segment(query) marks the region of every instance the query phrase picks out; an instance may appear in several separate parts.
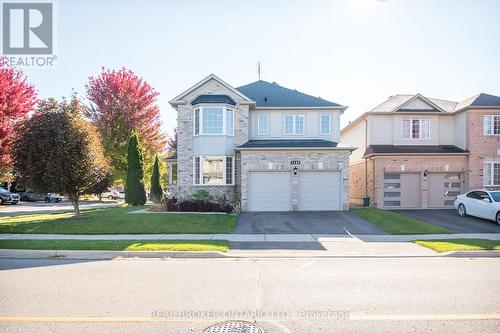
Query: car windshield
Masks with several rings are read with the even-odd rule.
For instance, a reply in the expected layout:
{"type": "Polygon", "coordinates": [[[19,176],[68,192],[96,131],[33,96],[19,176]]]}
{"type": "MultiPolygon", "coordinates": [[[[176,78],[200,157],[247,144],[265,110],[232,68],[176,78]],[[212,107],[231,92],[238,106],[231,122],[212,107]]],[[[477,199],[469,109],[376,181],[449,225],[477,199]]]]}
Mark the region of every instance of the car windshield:
{"type": "Polygon", "coordinates": [[[492,197],[495,202],[500,202],[500,191],[493,191],[495,192],[490,192],[490,193],[492,197]]]}
{"type": "Polygon", "coordinates": [[[0,188],[0,193],[4,194],[8,194],[9,192],[3,188],[0,188]]]}

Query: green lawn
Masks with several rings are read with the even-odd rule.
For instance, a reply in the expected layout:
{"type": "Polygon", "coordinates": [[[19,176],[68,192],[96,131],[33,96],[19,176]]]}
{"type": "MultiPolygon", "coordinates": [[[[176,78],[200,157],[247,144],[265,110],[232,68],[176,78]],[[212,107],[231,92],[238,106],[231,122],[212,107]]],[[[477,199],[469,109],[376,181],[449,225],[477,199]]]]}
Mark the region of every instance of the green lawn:
{"type": "Polygon", "coordinates": [[[0,217],[0,233],[78,234],[143,234],[166,233],[194,233],[198,234],[209,233],[232,233],[236,225],[236,216],[225,214],[176,214],[160,213],[126,214],[131,211],[144,208],[130,207],[114,207],[81,211],[81,219],[75,219],[72,212],[46,213],[0,217]]]}
{"type": "Polygon", "coordinates": [[[436,226],[426,222],[391,211],[374,208],[354,208],[352,211],[359,216],[364,219],[390,234],[398,235],[411,234],[440,234],[455,233],[448,229],[436,226]]]}
{"type": "Polygon", "coordinates": [[[415,241],[415,243],[422,246],[427,247],[438,252],[456,251],[479,250],[500,250],[500,241],[495,241],[483,239],[448,239],[446,240],[421,240],[415,241]]]}
{"type": "Polygon", "coordinates": [[[219,241],[175,240],[166,241],[156,240],[152,241],[138,240],[116,240],[110,241],[106,240],[102,241],[72,240],[0,240],[0,249],[21,249],[44,250],[113,250],[144,251],[217,251],[224,252],[228,251],[229,246],[227,241],[219,241]]]}

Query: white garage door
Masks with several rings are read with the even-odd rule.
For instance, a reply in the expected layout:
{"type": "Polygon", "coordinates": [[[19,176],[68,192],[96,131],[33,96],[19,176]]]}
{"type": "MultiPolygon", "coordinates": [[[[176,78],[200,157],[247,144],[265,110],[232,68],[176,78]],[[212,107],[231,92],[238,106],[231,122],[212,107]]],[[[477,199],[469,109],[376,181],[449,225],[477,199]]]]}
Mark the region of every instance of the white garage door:
{"type": "Polygon", "coordinates": [[[299,209],[304,211],[331,210],[341,210],[340,199],[341,199],[340,178],[340,172],[301,172],[299,176],[299,195],[300,199],[299,204],[299,209]]]}
{"type": "Polygon", "coordinates": [[[291,211],[291,183],[290,172],[250,172],[249,183],[249,211],[291,211]]]}

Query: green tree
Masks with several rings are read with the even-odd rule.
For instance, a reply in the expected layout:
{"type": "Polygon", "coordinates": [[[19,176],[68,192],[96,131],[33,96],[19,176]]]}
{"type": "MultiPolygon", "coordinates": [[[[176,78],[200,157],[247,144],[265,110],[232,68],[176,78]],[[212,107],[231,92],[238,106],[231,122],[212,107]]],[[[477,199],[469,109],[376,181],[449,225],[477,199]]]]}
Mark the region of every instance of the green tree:
{"type": "Polygon", "coordinates": [[[142,151],[136,131],[132,131],[128,144],[127,163],[127,173],[125,191],[125,202],[135,206],[136,205],[144,205],[146,202],[146,196],[144,184],[144,165],[142,151]]]}
{"type": "Polygon", "coordinates": [[[150,199],[155,203],[160,203],[163,196],[163,190],[160,183],[160,175],[159,160],[158,156],[156,156],[153,168],[153,172],[151,178],[151,182],[150,199]]]}
{"type": "Polygon", "coordinates": [[[109,170],[104,170],[104,174],[102,176],[100,181],[95,183],[93,187],[92,188],[92,194],[98,196],[100,202],[102,199],[102,193],[106,192],[113,184],[113,176],[111,171],[109,170]]]}
{"type": "Polygon", "coordinates": [[[19,125],[16,131],[18,135],[15,142],[13,154],[14,160],[14,169],[20,182],[30,188],[43,193],[60,193],[66,195],[73,204],[76,218],[80,217],[79,202],[81,195],[92,194],[92,189],[109,171],[109,165],[104,155],[99,135],[96,129],[81,117],[83,105],[74,95],[69,104],[64,98],[62,102],[51,99],[42,102],[37,113],[19,125]]]}

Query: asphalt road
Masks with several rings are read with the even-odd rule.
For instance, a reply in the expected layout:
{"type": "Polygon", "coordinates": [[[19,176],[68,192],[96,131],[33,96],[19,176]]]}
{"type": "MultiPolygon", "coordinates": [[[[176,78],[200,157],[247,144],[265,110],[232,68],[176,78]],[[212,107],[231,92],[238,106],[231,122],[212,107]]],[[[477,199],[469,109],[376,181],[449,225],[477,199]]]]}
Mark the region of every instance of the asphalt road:
{"type": "MultiPolygon", "coordinates": [[[[22,201],[15,205],[0,205],[0,216],[11,216],[27,214],[44,213],[63,211],[70,211],[74,209],[70,201],[64,201],[57,203],[33,202],[26,202],[22,201]]],[[[81,210],[97,208],[102,207],[111,207],[117,205],[117,202],[107,201],[100,202],[94,201],[80,201],[80,208],[81,210]]]]}
{"type": "Polygon", "coordinates": [[[265,332],[422,332],[426,331],[447,332],[498,332],[500,328],[500,260],[493,258],[418,258],[408,259],[381,258],[377,259],[290,259],[240,260],[218,259],[187,260],[133,259],[105,261],[39,260],[0,260],[0,332],[195,332],[201,332],[210,325],[236,316],[251,320],[255,319],[265,332]]]}

